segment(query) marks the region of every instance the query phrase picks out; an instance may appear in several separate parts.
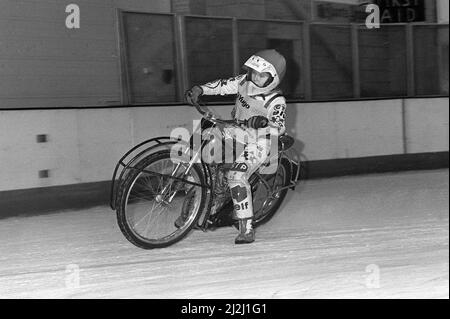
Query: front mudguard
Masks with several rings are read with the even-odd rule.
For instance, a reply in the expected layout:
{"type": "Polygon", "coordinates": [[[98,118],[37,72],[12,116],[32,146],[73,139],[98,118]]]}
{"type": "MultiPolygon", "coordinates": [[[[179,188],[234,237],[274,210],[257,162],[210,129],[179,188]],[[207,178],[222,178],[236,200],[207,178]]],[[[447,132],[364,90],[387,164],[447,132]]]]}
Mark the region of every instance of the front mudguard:
{"type": "MultiPolygon", "coordinates": [[[[163,150],[170,150],[175,145],[181,141],[173,139],[167,136],[161,136],[163,137],[158,137],[147,140],[135,146],[125,153],[116,164],[113,174],[110,191],[110,207],[116,211],[118,198],[117,197],[118,191],[122,182],[126,179],[127,174],[134,169],[135,164],[144,158],[150,155],[163,150]]],[[[209,189],[207,201],[207,205],[205,205],[205,211],[201,213],[204,216],[209,216],[208,211],[211,207],[212,203],[212,196],[209,195],[212,193],[212,184],[211,182],[212,178],[210,168],[206,163],[202,163],[202,169],[205,179],[205,184],[201,186],[209,189]]],[[[202,223],[204,227],[206,222],[202,223]]]]}
{"type": "Polygon", "coordinates": [[[150,139],[142,142],[132,148],[123,155],[117,163],[114,170],[112,178],[110,193],[110,207],[114,210],[116,209],[117,193],[123,180],[124,180],[131,167],[140,160],[145,157],[151,154],[161,150],[168,149],[175,144],[179,142],[167,136],[163,136],[150,139]]]}

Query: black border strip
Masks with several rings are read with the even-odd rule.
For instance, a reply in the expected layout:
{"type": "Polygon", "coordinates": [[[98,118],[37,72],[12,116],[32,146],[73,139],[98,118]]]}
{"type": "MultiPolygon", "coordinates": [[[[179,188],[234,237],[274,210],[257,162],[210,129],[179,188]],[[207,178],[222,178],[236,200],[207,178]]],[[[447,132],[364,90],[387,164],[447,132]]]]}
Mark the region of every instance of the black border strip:
{"type": "Polygon", "coordinates": [[[449,151],[442,152],[420,153],[377,156],[357,158],[337,159],[326,160],[308,161],[304,163],[304,169],[302,172],[302,179],[308,179],[327,178],[351,175],[385,173],[388,172],[396,172],[412,170],[425,170],[449,168],[449,151]]]}
{"type": "MultiPolygon", "coordinates": [[[[0,219],[15,216],[30,216],[58,212],[62,210],[87,208],[99,205],[108,206],[111,182],[107,181],[100,182],[88,183],[7,191],[0,192],[0,219]]],[[[421,170],[449,168],[449,151],[440,152],[409,154],[392,155],[356,158],[307,161],[303,163],[302,179],[326,178],[350,175],[393,172],[412,170],[421,170]]]]}
{"type": "Polygon", "coordinates": [[[109,202],[109,193],[111,182],[106,181],[101,182],[85,183],[59,186],[45,187],[6,191],[0,192],[0,218],[23,215],[30,216],[54,212],[69,209],[78,209],[102,205],[109,202]]]}

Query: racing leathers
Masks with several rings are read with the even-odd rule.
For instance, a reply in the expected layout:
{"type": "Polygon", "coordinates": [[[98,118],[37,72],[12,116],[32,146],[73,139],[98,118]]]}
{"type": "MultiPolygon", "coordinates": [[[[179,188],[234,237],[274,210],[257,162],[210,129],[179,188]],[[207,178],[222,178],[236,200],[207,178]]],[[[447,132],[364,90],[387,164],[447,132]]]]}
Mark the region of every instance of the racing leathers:
{"type": "Polygon", "coordinates": [[[237,95],[236,101],[231,115],[238,120],[247,120],[254,116],[265,116],[269,122],[268,128],[258,130],[254,128],[242,127],[242,129],[232,127],[224,129],[227,135],[235,138],[238,142],[243,144],[243,152],[238,155],[227,176],[234,207],[235,217],[240,220],[249,219],[253,218],[253,209],[251,188],[249,182],[250,176],[266,161],[271,149],[271,141],[270,134],[280,135],[284,133],[285,129],[285,116],[286,102],[280,91],[274,90],[264,94],[249,96],[247,88],[249,82],[245,73],[228,79],[221,79],[210,82],[200,86],[202,90],[202,95],[237,95]]]}

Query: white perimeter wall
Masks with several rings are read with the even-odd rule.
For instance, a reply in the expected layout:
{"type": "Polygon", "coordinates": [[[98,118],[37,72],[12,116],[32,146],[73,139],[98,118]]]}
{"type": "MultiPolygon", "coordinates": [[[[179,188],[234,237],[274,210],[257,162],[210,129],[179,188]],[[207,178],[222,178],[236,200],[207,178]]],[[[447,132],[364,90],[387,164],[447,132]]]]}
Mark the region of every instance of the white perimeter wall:
{"type": "MultiPolygon", "coordinates": [[[[129,148],[148,138],[169,134],[173,128],[182,127],[192,130],[192,120],[200,118],[194,109],[187,106],[160,107],[68,110],[32,110],[0,111],[0,191],[101,181],[110,179],[116,162],[129,148]],[[36,143],[37,134],[48,134],[48,143],[36,143]],[[39,178],[38,171],[49,169],[50,178],[39,178]]],[[[419,99],[289,104],[288,109],[288,132],[297,139],[296,146],[307,160],[338,159],[397,154],[449,151],[449,141],[448,98],[419,99]]],[[[229,114],[232,106],[218,106],[214,108],[223,114],[229,114]]]]}

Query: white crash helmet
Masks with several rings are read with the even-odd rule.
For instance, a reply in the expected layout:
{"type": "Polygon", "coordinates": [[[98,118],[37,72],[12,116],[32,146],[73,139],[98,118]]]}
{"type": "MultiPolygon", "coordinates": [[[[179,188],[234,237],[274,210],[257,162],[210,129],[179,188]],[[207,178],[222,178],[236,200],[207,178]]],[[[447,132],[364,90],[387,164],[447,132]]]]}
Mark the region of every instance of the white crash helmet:
{"type": "Polygon", "coordinates": [[[260,87],[251,81],[250,75],[248,78],[247,95],[252,96],[266,94],[273,90],[279,85],[283,78],[285,73],[286,67],[286,61],[284,57],[274,49],[269,49],[260,51],[251,56],[244,64],[243,68],[249,70],[249,69],[254,70],[261,73],[266,72],[270,73],[271,78],[268,82],[264,87],[260,87]]]}

